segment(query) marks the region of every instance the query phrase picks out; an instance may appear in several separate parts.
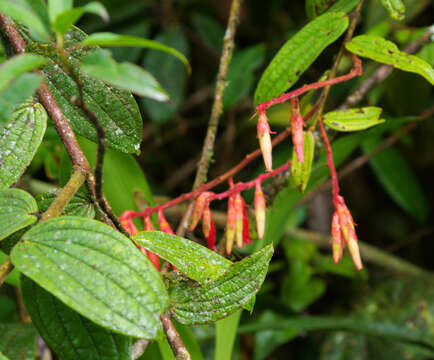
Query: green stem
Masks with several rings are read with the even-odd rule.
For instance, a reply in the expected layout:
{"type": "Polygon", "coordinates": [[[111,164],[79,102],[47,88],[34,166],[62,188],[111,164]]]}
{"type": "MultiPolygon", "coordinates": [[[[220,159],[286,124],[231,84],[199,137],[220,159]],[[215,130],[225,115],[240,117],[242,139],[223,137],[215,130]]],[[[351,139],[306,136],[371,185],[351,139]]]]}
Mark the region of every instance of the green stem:
{"type": "Polygon", "coordinates": [[[0,265],[0,286],[3,284],[6,278],[10,273],[13,269],[14,267],[9,257],[0,265]]]}

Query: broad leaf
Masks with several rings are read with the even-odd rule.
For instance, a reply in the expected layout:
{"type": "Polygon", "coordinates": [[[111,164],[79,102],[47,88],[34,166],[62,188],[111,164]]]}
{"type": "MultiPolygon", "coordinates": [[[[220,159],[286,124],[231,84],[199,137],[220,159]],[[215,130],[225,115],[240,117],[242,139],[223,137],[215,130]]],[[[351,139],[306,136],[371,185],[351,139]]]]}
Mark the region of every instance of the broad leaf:
{"type": "Polygon", "coordinates": [[[343,13],[338,13],[330,12],[319,17],[309,23],[284,44],[268,66],[262,76],[256,89],[255,96],[255,104],[267,101],[278,96],[295,84],[304,71],[309,67],[325,48],[336,40],[341,36],[348,26],[348,17],[343,13]]]}
{"type": "Polygon", "coordinates": [[[39,36],[46,40],[50,39],[50,34],[44,21],[33,10],[26,1],[20,0],[2,0],[0,3],[0,13],[2,13],[9,16],[16,21],[37,32],[39,36]]]}
{"type": "Polygon", "coordinates": [[[403,20],[405,16],[405,7],[404,3],[400,0],[380,0],[381,3],[386,9],[389,13],[391,17],[397,20],[403,20]]]}
{"type": "Polygon", "coordinates": [[[82,7],[75,8],[64,11],[57,15],[55,19],[52,24],[53,30],[58,33],[63,35],[86,13],[88,13],[100,16],[103,20],[108,21],[109,17],[106,9],[101,3],[97,2],[91,2],[82,7]]]}
{"type": "Polygon", "coordinates": [[[363,107],[365,108],[360,108],[344,110],[341,110],[330,112],[324,115],[323,120],[326,125],[331,128],[337,131],[347,132],[364,130],[366,129],[384,122],[384,119],[380,119],[380,115],[382,111],[382,109],[378,107],[363,107]]]}
{"type": "Polygon", "coordinates": [[[179,282],[172,287],[170,294],[172,306],[171,311],[173,316],[180,322],[184,324],[194,324],[205,323],[218,320],[226,317],[247,304],[250,298],[256,294],[265,278],[268,266],[273,253],[273,249],[272,244],[249,256],[239,262],[233,264],[224,275],[215,280],[204,285],[195,285],[188,282],[179,282]]]}
{"type": "MultiPolygon", "coordinates": [[[[138,152],[142,134],[142,121],[138,107],[133,97],[130,93],[112,87],[99,80],[94,79],[82,74],[82,78],[85,101],[89,109],[93,111],[106,130],[106,144],[119,151],[130,153],[138,152]]],[[[29,46],[31,51],[47,55],[48,63],[42,70],[50,90],[75,132],[91,140],[96,141],[96,134],[94,126],[88,119],[81,109],[71,103],[71,98],[78,97],[78,91],[75,83],[62,68],[59,59],[53,54],[54,44],[42,47],[32,42],[29,46]]],[[[87,36],[76,27],[65,34],[65,47],[73,46],[87,36]]],[[[91,50],[77,48],[71,52],[69,59],[75,68],[79,68],[83,57],[89,54],[91,50]]]]}
{"type": "Polygon", "coordinates": [[[312,166],[313,159],[314,155],[314,151],[315,143],[313,135],[311,131],[305,131],[304,134],[304,162],[300,163],[296,154],[293,149],[291,168],[291,175],[295,186],[302,192],[304,192],[310,177],[312,166]]]}
{"type": "Polygon", "coordinates": [[[34,360],[35,356],[36,342],[36,336],[37,334],[35,329],[31,324],[19,323],[7,323],[5,324],[0,324],[0,351],[5,356],[11,360],[34,360]]]}
{"type": "Polygon", "coordinates": [[[168,297],[161,277],[149,260],[141,254],[128,238],[103,223],[85,218],[64,216],[46,221],[32,228],[23,236],[22,241],[15,246],[11,254],[12,263],[23,273],[77,312],[100,325],[122,334],[140,338],[155,339],[163,335],[159,316],[168,306],[168,297]]]}
{"type": "Polygon", "coordinates": [[[25,103],[12,114],[10,119],[7,123],[0,127],[0,188],[8,187],[17,181],[21,176],[33,158],[43,138],[45,132],[47,121],[47,115],[41,104],[30,102],[25,103]]]}
{"type": "Polygon", "coordinates": [[[106,83],[117,87],[121,89],[130,91],[138,95],[160,101],[165,101],[169,100],[168,95],[151,74],[135,64],[125,62],[118,64],[111,56],[110,51],[98,49],[82,59],[82,63],[81,67],[82,71],[93,77],[106,83]]]}
{"type": "Polygon", "coordinates": [[[22,277],[22,286],[23,300],[31,318],[33,323],[44,340],[51,349],[64,360],[103,360],[108,359],[127,360],[131,360],[131,338],[113,333],[106,329],[99,326],[83,317],[60,301],[55,297],[27,277],[22,277]]]}
{"type": "Polygon", "coordinates": [[[24,191],[19,189],[5,189],[0,191],[0,240],[21,229],[37,221],[36,213],[39,211],[35,200],[31,195],[24,191]]]}
{"type": "Polygon", "coordinates": [[[178,236],[156,231],[143,231],[134,236],[132,239],[151,252],[155,253],[175,266],[188,277],[202,284],[215,280],[224,274],[231,266],[232,262],[203,246],[195,242],[178,236]]]}
{"type": "MultiPolygon", "coordinates": [[[[171,102],[162,104],[149,99],[143,99],[143,104],[147,113],[154,123],[161,124],[166,122],[173,118],[179,108],[184,101],[186,91],[187,79],[187,72],[185,68],[177,59],[159,51],[150,49],[145,56],[142,64],[145,69],[153,74],[158,81],[168,92],[171,102]]],[[[159,42],[176,49],[187,56],[189,52],[189,44],[182,28],[178,26],[172,26],[157,35],[155,39],[159,42]]]]}
{"type": "Polygon", "coordinates": [[[189,63],[187,58],[180,52],[172,47],[163,44],[159,42],[134,36],[124,35],[115,34],[115,33],[104,32],[102,33],[95,33],[89,36],[85,39],[81,41],[81,45],[86,46],[107,46],[114,47],[116,46],[137,47],[153,49],[165,52],[170,54],[174,56],[180,60],[187,68],[189,72],[191,71],[189,63]]]}
{"type": "Polygon", "coordinates": [[[48,0],[47,3],[48,12],[51,22],[55,22],[54,21],[58,15],[62,13],[71,9],[72,9],[73,5],[73,0],[48,0]]]}
{"type": "Polygon", "coordinates": [[[343,12],[348,13],[356,7],[360,1],[361,0],[337,0],[334,5],[330,7],[328,11],[333,12],[343,12]]]}
{"type": "MultiPolygon", "coordinates": [[[[93,205],[89,197],[85,192],[79,192],[74,195],[70,201],[63,210],[61,215],[76,216],[95,218],[95,210],[93,205]]],[[[54,200],[58,195],[60,191],[53,191],[55,192],[44,193],[36,196],[36,200],[41,213],[45,212],[54,200]]]]}
{"type": "Polygon", "coordinates": [[[428,63],[416,56],[408,54],[399,50],[399,48],[392,42],[378,36],[372,35],[361,35],[354,38],[346,44],[346,48],[351,52],[357,55],[371,59],[381,63],[387,64],[401,70],[418,74],[422,76],[434,86],[434,70],[428,63]]]}
{"type": "Polygon", "coordinates": [[[0,65],[0,90],[4,90],[8,85],[11,81],[23,74],[39,67],[46,63],[46,59],[41,56],[33,54],[23,54],[14,56],[0,65]]]}
{"type": "Polygon", "coordinates": [[[192,20],[194,26],[194,30],[206,45],[217,53],[220,53],[222,47],[224,35],[224,31],[222,27],[217,20],[210,16],[198,13],[193,15],[192,20]]]}
{"type": "Polygon", "coordinates": [[[42,76],[38,74],[26,73],[21,75],[2,91],[0,91],[0,124],[5,123],[9,118],[12,112],[16,106],[22,103],[35,93],[39,86],[42,80],[42,76]]]}
{"type": "MultiPolygon", "coordinates": [[[[414,173],[407,163],[397,150],[393,148],[388,148],[371,158],[369,162],[379,181],[388,193],[397,204],[420,221],[424,221],[428,218],[429,207],[426,198],[420,185],[414,173]]],[[[370,138],[363,142],[363,149],[365,153],[370,153],[379,143],[379,139],[374,138],[370,138]]]]}

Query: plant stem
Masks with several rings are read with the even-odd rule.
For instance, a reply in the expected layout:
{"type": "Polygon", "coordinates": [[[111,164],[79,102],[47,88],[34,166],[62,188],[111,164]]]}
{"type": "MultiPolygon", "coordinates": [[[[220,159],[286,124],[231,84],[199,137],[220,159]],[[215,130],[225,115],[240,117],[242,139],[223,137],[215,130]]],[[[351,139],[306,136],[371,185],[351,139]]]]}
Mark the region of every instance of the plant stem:
{"type": "Polygon", "coordinates": [[[176,360],[191,360],[191,357],[188,351],[185,347],[176,329],[171,320],[169,315],[167,313],[163,313],[160,317],[167,339],[170,345],[175,356],[176,360]]]}
{"type": "MultiPolygon", "coordinates": [[[[207,131],[193,186],[193,190],[198,189],[206,180],[210,161],[212,157],[219,121],[223,106],[223,97],[226,84],[226,80],[229,64],[231,60],[234,46],[234,41],[239,14],[242,0],[233,0],[231,6],[228,22],[223,42],[223,48],[218,73],[213,104],[207,131]]],[[[183,235],[191,216],[193,208],[193,203],[191,203],[186,212],[178,228],[177,235],[183,235]]]]}
{"type": "MultiPolygon", "coordinates": [[[[429,276],[433,276],[433,274],[418,267],[408,262],[368,244],[359,241],[360,253],[364,260],[374,263],[379,266],[381,266],[401,274],[413,276],[421,276],[425,277],[429,276]]],[[[303,238],[318,245],[319,247],[330,248],[331,236],[318,233],[306,230],[298,229],[292,229],[287,231],[288,236],[289,235],[303,238]]]]}
{"type": "Polygon", "coordinates": [[[10,273],[13,269],[14,267],[10,259],[10,257],[8,257],[0,266],[0,286],[3,284],[6,278],[10,273]]]}

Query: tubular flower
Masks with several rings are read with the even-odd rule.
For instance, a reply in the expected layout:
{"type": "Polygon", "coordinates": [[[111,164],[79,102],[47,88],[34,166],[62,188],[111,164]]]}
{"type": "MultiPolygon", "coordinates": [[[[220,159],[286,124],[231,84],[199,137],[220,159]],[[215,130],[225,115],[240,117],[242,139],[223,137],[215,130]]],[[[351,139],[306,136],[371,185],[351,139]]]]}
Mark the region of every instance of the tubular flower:
{"type": "Polygon", "coordinates": [[[207,203],[204,210],[203,209],[202,224],[202,230],[206,238],[207,237],[208,239],[209,235],[211,226],[212,218],[211,209],[210,211],[209,203],[207,203]]]}
{"type": "Polygon", "coordinates": [[[238,248],[241,248],[243,245],[243,215],[244,201],[242,198],[240,193],[237,193],[235,196],[234,204],[236,220],[235,229],[235,237],[236,243],[238,248]]]}
{"type": "Polygon", "coordinates": [[[215,244],[216,234],[215,225],[213,221],[211,219],[209,235],[207,237],[207,245],[209,249],[214,251],[215,249],[215,244]]]}
{"type": "Polygon", "coordinates": [[[267,118],[264,110],[260,110],[258,119],[257,128],[257,135],[259,140],[260,146],[262,153],[266,171],[272,171],[272,151],[271,138],[270,133],[271,133],[267,118]]]}
{"type": "Polygon", "coordinates": [[[258,237],[260,239],[262,239],[264,235],[265,230],[266,210],[265,200],[261,186],[260,182],[259,181],[256,183],[254,199],[255,213],[257,229],[258,237]]]}
{"type": "Polygon", "coordinates": [[[291,99],[291,123],[292,141],[294,146],[294,150],[300,163],[304,163],[304,139],[303,126],[304,122],[300,112],[298,99],[291,99]]]}
{"type": "Polygon", "coordinates": [[[243,231],[242,235],[243,239],[243,244],[246,245],[251,243],[251,241],[249,229],[249,220],[246,208],[246,205],[243,199],[243,231]]]}
{"type": "Polygon", "coordinates": [[[164,216],[162,209],[159,209],[158,212],[158,219],[160,226],[160,231],[171,234],[175,234],[174,233],[164,216]]]}
{"type": "Polygon", "coordinates": [[[147,231],[154,231],[155,229],[152,221],[150,217],[148,216],[143,218],[144,224],[144,230],[147,231]]]}
{"type": "Polygon", "coordinates": [[[205,208],[207,204],[207,198],[213,193],[209,192],[204,192],[197,198],[194,209],[192,222],[189,229],[191,231],[193,231],[202,217],[205,208]]]}
{"type": "Polygon", "coordinates": [[[235,236],[236,218],[236,214],[234,204],[234,197],[230,196],[228,200],[227,222],[226,227],[226,250],[227,254],[230,254],[232,250],[233,245],[235,236]]]}
{"type": "Polygon", "coordinates": [[[363,266],[360,255],[357,236],[355,232],[354,221],[349,210],[348,209],[342,196],[337,195],[335,202],[335,212],[333,216],[332,227],[333,244],[335,249],[334,252],[334,259],[340,260],[343,247],[346,244],[352,257],[354,263],[357,269],[362,270],[363,266]],[[338,245],[340,241],[341,246],[338,245]]]}

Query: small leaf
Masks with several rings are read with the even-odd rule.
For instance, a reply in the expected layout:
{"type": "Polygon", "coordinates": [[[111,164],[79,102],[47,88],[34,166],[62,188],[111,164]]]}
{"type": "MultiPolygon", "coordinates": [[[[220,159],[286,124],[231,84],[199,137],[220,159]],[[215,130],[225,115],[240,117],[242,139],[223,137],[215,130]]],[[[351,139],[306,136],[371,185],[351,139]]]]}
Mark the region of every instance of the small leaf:
{"type": "Polygon", "coordinates": [[[306,13],[309,19],[311,20],[317,17],[327,11],[336,1],[337,0],[306,0],[305,5],[306,9],[306,13]]]}
{"type": "Polygon", "coordinates": [[[100,16],[104,21],[108,21],[109,17],[107,11],[103,5],[99,2],[90,2],[84,6],[67,10],[58,14],[52,24],[53,30],[58,33],[63,35],[86,13],[94,14],[100,16]]]}
{"type": "Polygon", "coordinates": [[[4,354],[0,352],[0,360],[9,360],[7,357],[3,355],[4,354]]]}
{"type": "Polygon", "coordinates": [[[0,0],[0,12],[10,17],[14,20],[26,26],[30,29],[36,31],[41,38],[47,41],[50,37],[50,34],[43,20],[33,10],[25,1],[9,0],[0,0]]]}
{"type": "Polygon", "coordinates": [[[380,0],[381,4],[385,7],[389,14],[393,19],[399,20],[403,20],[405,16],[405,7],[404,3],[400,0],[380,0]]]}
{"type": "Polygon", "coordinates": [[[71,9],[72,9],[73,5],[73,0],[48,0],[48,5],[47,3],[49,17],[52,23],[53,22],[54,22],[57,16],[62,13],[71,9]]]}
{"type": "Polygon", "coordinates": [[[203,246],[193,241],[174,235],[157,231],[143,231],[132,237],[135,241],[151,252],[155,253],[175,266],[183,273],[191,279],[195,280],[201,284],[205,284],[218,278],[224,274],[231,266],[232,262],[203,246]]]}
{"type": "Polygon", "coordinates": [[[11,234],[37,221],[37,217],[34,213],[38,213],[38,208],[35,200],[31,195],[24,191],[19,189],[5,189],[0,191],[0,241],[11,234]]]}
{"type": "Polygon", "coordinates": [[[330,112],[324,115],[323,120],[326,125],[331,128],[337,131],[347,132],[364,130],[366,129],[384,122],[385,120],[379,118],[382,111],[382,109],[378,107],[363,107],[365,108],[360,108],[344,110],[341,110],[330,112]]]}
{"type": "Polygon", "coordinates": [[[38,55],[32,54],[23,54],[14,56],[0,65],[0,90],[4,89],[8,86],[11,81],[23,74],[30,71],[35,69],[45,64],[47,60],[43,57],[38,55]]]}
{"type": "Polygon", "coordinates": [[[8,187],[17,181],[21,176],[33,158],[43,138],[45,132],[47,121],[47,115],[41,104],[37,103],[27,102],[13,113],[9,122],[0,127],[0,188],[8,187]]]}
{"type": "MultiPolygon", "coordinates": [[[[138,107],[131,93],[114,88],[101,81],[91,78],[83,73],[79,75],[83,83],[84,97],[87,105],[95,114],[106,130],[106,142],[107,146],[126,153],[137,153],[140,148],[142,133],[142,121],[138,107]]],[[[71,103],[71,98],[79,96],[76,84],[62,68],[60,60],[55,55],[55,44],[51,43],[42,47],[33,42],[29,46],[30,51],[47,56],[47,65],[43,67],[42,72],[49,88],[58,104],[75,132],[93,141],[97,140],[95,128],[81,109],[71,103]]],[[[87,36],[78,28],[73,28],[65,34],[65,47],[67,48],[75,45],[87,36]]],[[[69,59],[75,68],[79,68],[81,59],[90,53],[89,49],[76,48],[71,50],[69,59]]]]}
{"type": "Polygon", "coordinates": [[[291,168],[291,175],[295,186],[302,192],[304,192],[309,180],[311,172],[313,159],[314,155],[314,151],[315,143],[313,135],[311,131],[305,131],[304,134],[304,162],[300,163],[296,154],[293,149],[291,168]]]}
{"type": "MultiPolygon", "coordinates": [[[[393,148],[388,148],[371,158],[369,162],[379,181],[394,201],[406,211],[422,222],[426,221],[428,216],[429,208],[425,195],[414,173],[407,163],[397,150],[393,148]]],[[[373,138],[369,138],[363,142],[362,146],[365,153],[370,153],[379,143],[379,139],[373,138]]]]}
{"type": "Polygon", "coordinates": [[[10,116],[12,112],[17,106],[25,101],[36,92],[42,80],[42,75],[30,73],[26,73],[21,75],[2,91],[0,93],[0,124],[5,123],[10,116]]]}
{"type": "Polygon", "coordinates": [[[80,315],[64,304],[55,297],[27,277],[22,277],[21,282],[21,286],[24,304],[32,319],[32,322],[49,347],[54,350],[56,354],[64,360],[103,360],[108,359],[127,360],[131,360],[131,338],[116,334],[99,326],[80,315]]]}
{"type": "Polygon", "coordinates": [[[198,13],[193,15],[192,21],[194,26],[194,29],[202,40],[209,48],[213,50],[217,53],[220,53],[222,47],[224,35],[224,31],[220,24],[214,17],[198,13]]]}
{"type": "Polygon", "coordinates": [[[267,101],[278,96],[295,84],[304,71],[309,67],[325,48],[339,38],[347,28],[349,22],[347,16],[342,12],[336,13],[332,12],[324,14],[310,22],[285,43],[267,67],[260,80],[255,93],[255,104],[267,101]]]}
{"type": "Polygon", "coordinates": [[[130,240],[107,225],[97,221],[85,218],[64,216],[40,223],[28,231],[14,248],[11,254],[12,263],[23,273],[77,312],[99,325],[128,336],[150,339],[161,338],[162,330],[159,315],[168,308],[168,296],[160,275],[148,259],[140,253],[130,240]]]}
{"type": "MultiPolygon", "coordinates": [[[[86,193],[82,192],[77,192],[72,198],[63,210],[61,215],[76,216],[95,218],[95,210],[93,205],[89,197],[86,193]]],[[[41,213],[44,213],[58,195],[60,191],[56,191],[52,192],[40,194],[36,197],[37,203],[41,213]]]]}
{"type": "Polygon", "coordinates": [[[159,42],[134,36],[124,35],[119,35],[114,33],[106,32],[99,33],[95,33],[90,35],[85,39],[81,41],[81,45],[86,46],[118,46],[137,47],[154,49],[168,53],[176,57],[183,62],[189,72],[191,72],[190,64],[187,59],[182,53],[171,47],[165,45],[159,42]]]}
{"type": "Polygon", "coordinates": [[[387,64],[401,70],[418,74],[422,76],[434,86],[434,70],[428,63],[416,56],[408,54],[399,50],[399,48],[392,42],[378,36],[372,35],[361,35],[354,38],[346,44],[346,48],[351,52],[357,55],[371,59],[381,63],[387,64]]]}
{"type": "Polygon", "coordinates": [[[108,84],[115,86],[121,89],[130,91],[138,95],[153,99],[159,101],[167,101],[169,98],[167,94],[157,81],[151,74],[135,64],[125,62],[118,64],[111,56],[110,51],[98,49],[82,59],[82,63],[81,67],[82,71],[95,78],[103,81],[108,84]]]}
{"type": "Polygon", "coordinates": [[[36,340],[36,336],[37,334],[35,329],[31,324],[19,323],[9,323],[5,324],[0,324],[0,352],[2,353],[8,358],[12,360],[32,360],[35,358],[36,340]]]}
{"type": "Polygon", "coordinates": [[[359,4],[360,0],[337,0],[334,5],[330,7],[328,11],[331,12],[341,12],[348,13],[350,12],[359,4]]]}
{"type": "Polygon", "coordinates": [[[224,275],[213,281],[203,286],[195,286],[188,283],[177,283],[171,290],[170,294],[172,305],[171,313],[180,322],[184,324],[201,324],[221,319],[233,313],[247,303],[251,297],[257,293],[265,278],[268,266],[273,253],[273,249],[272,244],[268,246],[232,265],[224,275]]]}

